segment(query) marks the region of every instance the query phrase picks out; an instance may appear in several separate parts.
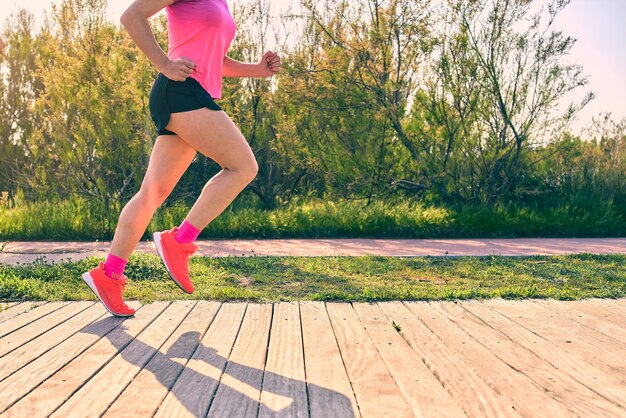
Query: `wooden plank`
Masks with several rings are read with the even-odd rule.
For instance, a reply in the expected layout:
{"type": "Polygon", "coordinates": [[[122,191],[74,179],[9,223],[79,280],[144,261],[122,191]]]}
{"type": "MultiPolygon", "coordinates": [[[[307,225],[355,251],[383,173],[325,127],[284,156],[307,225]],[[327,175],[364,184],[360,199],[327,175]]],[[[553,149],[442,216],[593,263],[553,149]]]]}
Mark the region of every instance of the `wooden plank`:
{"type": "Polygon", "coordinates": [[[620,299],[610,300],[611,303],[614,303],[624,308],[626,308],[626,298],[618,298],[620,299]]]}
{"type": "Polygon", "coordinates": [[[82,302],[92,306],[69,319],[58,326],[47,331],[38,338],[25,344],[1,358],[0,359],[0,369],[2,372],[1,380],[42,355],[76,333],[82,328],[104,316],[105,314],[99,305],[92,302],[82,302]]]}
{"type": "Polygon", "coordinates": [[[76,315],[80,315],[82,311],[87,309],[95,303],[91,301],[81,301],[68,304],[28,324],[1,338],[0,339],[0,357],[4,356],[7,354],[32,340],[62,324],[76,315]]]}
{"type": "Polygon", "coordinates": [[[325,417],[342,417],[359,416],[358,407],[341,356],[325,306],[323,302],[315,302],[301,301],[300,305],[306,377],[309,398],[310,414],[312,418],[325,417]]]}
{"type": "Polygon", "coordinates": [[[586,326],[574,320],[564,318],[559,314],[549,309],[544,305],[537,303],[527,304],[521,301],[513,301],[508,306],[504,300],[501,299],[488,302],[498,309],[508,309],[519,317],[537,318],[539,316],[544,319],[542,328],[545,329],[559,330],[563,326],[566,330],[566,334],[576,336],[584,340],[602,350],[608,351],[614,354],[619,354],[626,358],[626,342],[616,339],[611,336],[603,334],[595,329],[586,326]]]}
{"type": "Polygon", "coordinates": [[[515,402],[503,392],[495,390],[482,380],[473,367],[469,367],[465,361],[443,341],[429,330],[405,305],[398,301],[379,303],[381,309],[400,329],[400,334],[403,338],[418,354],[423,362],[470,417],[518,417],[515,402]]]}
{"type": "Polygon", "coordinates": [[[399,388],[363,327],[350,303],[326,303],[327,309],[344,362],[346,370],[351,382],[362,416],[381,416],[408,417],[413,415],[399,388]]]}
{"type": "Polygon", "coordinates": [[[584,303],[582,304],[572,305],[571,303],[552,300],[542,301],[534,301],[532,302],[550,310],[560,315],[564,318],[567,318],[610,337],[626,345],[626,317],[620,320],[618,315],[615,314],[615,310],[611,308],[608,304],[604,304],[593,303],[589,301],[579,301],[584,303]],[[584,311],[595,312],[595,313],[588,313],[584,311]],[[607,317],[601,317],[601,313],[607,317]]]}
{"type": "Polygon", "coordinates": [[[214,397],[208,412],[208,417],[256,417],[258,412],[261,388],[269,338],[270,327],[272,316],[272,304],[250,304],[247,308],[239,333],[214,397]]]}
{"type": "Polygon", "coordinates": [[[220,302],[198,301],[194,308],[156,353],[113,403],[105,413],[104,417],[118,417],[128,415],[129,411],[129,405],[133,405],[132,416],[153,416],[162,401],[168,393],[198,346],[214,318],[220,306],[220,302]],[[135,401],[141,399],[140,403],[135,401]]]}
{"type": "Polygon", "coordinates": [[[0,322],[4,322],[36,307],[46,304],[45,301],[38,302],[30,301],[23,302],[16,302],[11,304],[8,309],[0,311],[0,322]]]}
{"type": "Polygon", "coordinates": [[[512,368],[523,373],[543,388],[550,396],[564,405],[578,416],[599,416],[618,416],[623,410],[618,406],[574,379],[569,375],[543,359],[530,350],[515,342],[499,331],[489,326],[482,320],[455,303],[447,303],[435,302],[434,304],[440,308],[447,317],[512,368]]]}
{"type": "Polygon", "coordinates": [[[579,355],[587,362],[595,365],[605,372],[626,375],[626,359],[611,351],[607,351],[606,346],[597,342],[602,342],[604,336],[567,319],[563,319],[558,315],[548,310],[542,309],[535,305],[526,306],[518,301],[505,301],[497,299],[485,301],[486,305],[551,342],[570,353],[579,355]]]}
{"type": "Polygon", "coordinates": [[[601,319],[605,323],[607,322],[615,325],[623,330],[626,319],[626,308],[623,308],[611,300],[601,299],[586,299],[584,300],[559,302],[559,304],[583,313],[594,316],[601,319]]]}
{"type": "Polygon", "coordinates": [[[546,393],[544,388],[525,375],[504,362],[494,354],[460,328],[443,313],[440,306],[430,303],[405,302],[405,304],[425,325],[447,345],[461,357],[461,362],[467,367],[473,368],[494,390],[505,394],[513,400],[516,411],[525,416],[554,416],[565,417],[574,415],[566,406],[556,401],[546,393]]]}
{"type": "Polygon", "coordinates": [[[603,299],[594,298],[590,299],[573,300],[564,302],[561,302],[572,306],[576,309],[579,309],[579,304],[588,307],[588,309],[584,309],[583,312],[589,312],[589,309],[594,312],[590,315],[597,315],[601,318],[605,318],[608,320],[615,320],[621,325],[626,317],[626,305],[623,305],[619,302],[625,299],[603,299]]]}
{"type": "MultiPolygon", "coordinates": [[[[0,413],[16,401],[21,400],[5,413],[9,416],[22,417],[40,413],[51,412],[59,405],[94,372],[111,358],[111,354],[96,359],[96,352],[103,352],[107,348],[116,350],[108,340],[113,339],[119,343],[123,343],[126,336],[126,344],[149,323],[150,316],[157,308],[161,310],[165,307],[141,307],[141,315],[130,318],[120,318],[109,315],[91,324],[16,372],[0,383],[0,413]]],[[[137,308],[138,302],[130,302],[129,306],[137,308]]],[[[102,313],[107,312],[105,308],[101,306],[102,313]]]]}
{"type": "Polygon", "coordinates": [[[50,302],[39,306],[38,306],[23,313],[9,321],[6,321],[0,324],[0,338],[1,338],[49,314],[67,305],[70,302],[50,302]]]}
{"type": "Polygon", "coordinates": [[[414,415],[418,417],[466,417],[465,413],[452,397],[448,394],[441,384],[422,362],[418,354],[406,343],[393,326],[391,321],[385,314],[378,305],[371,303],[353,303],[353,307],[366,331],[386,365],[408,404],[410,405],[414,415]]]}
{"type": "MultiPolygon", "coordinates": [[[[589,304],[597,307],[600,311],[608,309],[619,322],[622,323],[626,320],[626,298],[610,299],[612,298],[589,298],[571,301],[567,301],[573,305],[582,304],[589,304]]],[[[601,317],[605,317],[604,315],[601,317]]]]}
{"type": "Polygon", "coordinates": [[[231,352],[246,310],[246,303],[223,303],[220,309],[197,349],[176,382],[155,414],[155,418],[172,417],[182,418],[205,417],[212,399],[231,352]]]}
{"type": "Polygon", "coordinates": [[[110,340],[119,353],[90,379],[68,398],[51,416],[56,417],[66,417],[70,415],[85,417],[100,417],[110,405],[141,370],[188,314],[197,302],[193,300],[173,301],[150,325],[149,325],[126,346],[118,345],[116,340],[110,340]]]}
{"type": "Polygon", "coordinates": [[[586,363],[577,357],[565,351],[551,342],[540,337],[534,333],[508,319],[482,303],[474,301],[463,301],[460,305],[488,325],[502,333],[515,342],[532,351],[538,356],[569,375],[584,385],[618,405],[623,405],[623,401],[626,397],[626,377],[605,372],[594,366],[586,363]]]}
{"type": "Polygon", "coordinates": [[[259,417],[269,417],[278,415],[293,417],[309,417],[308,404],[300,317],[298,304],[291,302],[281,302],[274,305],[269,344],[261,392],[259,417]]]}
{"type": "Polygon", "coordinates": [[[626,317],[626,298],[622,298],[618,299],[594,299],[603,301],[603,303],[606,303],[611,306],[611,307],[615,312],[619,312],[619,316],[615,319],[620,319],[626,317]]]}

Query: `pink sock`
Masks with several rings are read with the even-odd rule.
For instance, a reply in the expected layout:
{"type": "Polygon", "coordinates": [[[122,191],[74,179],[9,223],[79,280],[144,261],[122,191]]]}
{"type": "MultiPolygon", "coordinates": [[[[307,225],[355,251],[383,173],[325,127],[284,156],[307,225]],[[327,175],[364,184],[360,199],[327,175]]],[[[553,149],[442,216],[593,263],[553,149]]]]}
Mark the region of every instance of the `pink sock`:
{"type": "Polygon", "coordinates": [[[177,242],[182,243],[186,243],[193,242],[197,238],[201,231],[195,227],[185,219],[180,226],[175,234],[175,238],[177,242]]]}
{"type": "Polygon", "coordinates": [[[121,258],[109,253],[105,262],[104,267],[105,274],[111,279],[113,273],[117,273],[122,276],[127,263],[127,260],[121,258]]]}

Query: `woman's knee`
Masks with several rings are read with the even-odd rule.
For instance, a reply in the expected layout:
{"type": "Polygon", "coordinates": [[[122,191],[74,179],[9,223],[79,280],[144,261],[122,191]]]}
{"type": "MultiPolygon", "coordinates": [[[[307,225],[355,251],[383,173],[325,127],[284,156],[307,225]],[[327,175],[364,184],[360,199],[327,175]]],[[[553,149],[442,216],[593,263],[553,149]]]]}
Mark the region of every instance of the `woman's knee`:
{"type": "Polygon", "coordinates": [[[141,188],[137,194],[138,198],[144,203],[152,207],[157,207],[161,205],[167,198],[172,191],[168,188],[164,188],[157,185],[146,184],[142,184],[141,188]]]}
{"type": "Polygon", "coordinates": [[[228,168],[239,175],[243,182],[248,183],[252,182],[258,173],[258,164],[255,158],[252,158],[247,161],[239,164],[233,168],[228,168]]]}
{"type": "Polygon", "coordinates": [[[249,182],[253,181],[256,177],[259,169],[258,164],[255,158],[253,158],[251,162],[249,164],[249,173],[250,179],[249,177],[249,182]]]}
{"type": "Polygon", "coordinates": [[[259,172],[259,165],[254,157],[252,159],[243,164],[239,167],[237,171],[239,171],[243,179],[247,183],[251,183],[259,172]]]}

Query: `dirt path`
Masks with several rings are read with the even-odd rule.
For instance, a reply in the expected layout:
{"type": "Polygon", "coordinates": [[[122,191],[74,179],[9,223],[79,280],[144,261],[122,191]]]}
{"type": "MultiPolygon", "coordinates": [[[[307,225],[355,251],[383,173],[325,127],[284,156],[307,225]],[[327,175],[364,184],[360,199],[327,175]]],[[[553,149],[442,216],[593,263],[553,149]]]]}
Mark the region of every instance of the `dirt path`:
{"type": "MultiPolygon", "coordinates": [[[[626,238],[533,238],[531,239],[336,239],[291,239],[269,240],[198,240],[199,250],[195,255],[219,257],[231,255],[244,256],[258,255],[263,256],[271,255],[306,256],[345,256],[368,255],[403,256],[458,256],[505,255],[509,256],[532,255],[548,255],[572,253],[626,254],[626,238]]],[[[32,262],[39,257],[51,262],[70,259],[73,261],[91,256],[104,258],[108,253],[110,242],[26,242],[12,241],[0,245],[0,263],[13,265],[32,262]]],[[[134,251],[156,253],[151,241],[141,241],[134,251]]]]}

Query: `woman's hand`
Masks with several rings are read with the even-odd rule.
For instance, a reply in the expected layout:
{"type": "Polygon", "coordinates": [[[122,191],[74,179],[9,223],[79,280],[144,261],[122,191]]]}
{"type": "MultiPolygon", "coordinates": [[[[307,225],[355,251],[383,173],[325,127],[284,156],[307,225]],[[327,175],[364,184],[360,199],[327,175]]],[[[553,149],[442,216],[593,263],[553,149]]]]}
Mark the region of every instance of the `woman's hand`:
{"type": "Polygon", "coordinates": [[[178,81],[185,81],[193,71],[197,65],[190,59],[186,58],[177,58],[179,59],[172,60],[168,59],[165,63],[158,68],[161,73],[171,80],[178,81]]]}
{"type": "Polygon", "coordinates": [[[259,77],[268,77],[272,76],[280,71],[281,63],[280,57],[277,53],[270,51],[266,51],[260,61],[257,65],[259,72],[259,77]]]}

